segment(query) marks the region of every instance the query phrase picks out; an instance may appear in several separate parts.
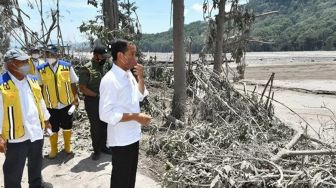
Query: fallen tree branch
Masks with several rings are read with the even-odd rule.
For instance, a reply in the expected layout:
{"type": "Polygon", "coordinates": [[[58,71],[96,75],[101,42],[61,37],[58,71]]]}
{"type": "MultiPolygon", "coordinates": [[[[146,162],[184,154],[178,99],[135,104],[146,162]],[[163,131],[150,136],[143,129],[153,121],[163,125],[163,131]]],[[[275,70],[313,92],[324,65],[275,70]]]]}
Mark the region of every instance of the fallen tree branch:
{"type": "Polygon", "coordinates": [[[334,147],[332,146],[331,145],[324,142],[320,140],[313,138],[312,137],[307,135],[308,134],[302,134],[302,136],[306,139],[311,140],[309,141],[315,142],[323,146],[330,148],[330,149],[334,147]]]}
{"type": "Polygon", "coordinates": [[[265,159],[254,158],[252,159],[261,161],[266,162],[274,166],[278,171],[280,175],[279,176],[278,175],[279,179],[277,182],[278,186],[279,186],[283,185],[281,183],[284,178],[284,175],[282,170],[280,166],[279,166],[273,162],[265,159]]]}
{"type": "Polygon", "coordinates": [[[149,101],[150,106],[153,107],[154,110],[158,112],[170,122],[180,127],[184,127],[185,125],[185,123],[180,120],[179,120],[172,116],[167,113],[164,112],[157,107],[151,102],[149,101]]]}
{"type": "Polygon", "coordinates": [[[297,156],[304,155],[336,155],[336,150],[302,150],[298,151],[288,151],[283,154],[283,157],[297,156]]]}
{"type": "MultiPolygon", "coordinates": [[[[297,116],[303,121],[316,133],[319,138],[321,138],[320,134],[314,129],[312,125],[309,124],[311,123],[309,123],[300,115],[292,109],[283,103],[275,99],[272,100],[279,104],[283,106],[289,110],[294,114],[297,116]]],[[[260,93],[256,92],[255,93],[255,94],[260,95],[261,95],[260,93]]],[[[241,89],[236,89],[242,91],[244,90],[241,89]]],[[[250,90],[246,90],[251,92],[253,91],[250,90]]]]}

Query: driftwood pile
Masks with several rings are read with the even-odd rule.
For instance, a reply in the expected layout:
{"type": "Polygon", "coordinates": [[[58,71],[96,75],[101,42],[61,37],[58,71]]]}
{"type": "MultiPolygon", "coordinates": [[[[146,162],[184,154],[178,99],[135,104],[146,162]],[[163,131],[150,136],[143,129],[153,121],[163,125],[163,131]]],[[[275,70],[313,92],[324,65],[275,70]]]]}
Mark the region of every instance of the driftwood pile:
{"type": "MultiPolygon", "coordinates": [[[[249,94],[236,90],[225,77],[217,76],[205,67],[199,65],[189,74],[188,83],[188,115],[187,120],[181,121],[174,119],[158,108],[161,104],[156,100],[149,99],[153,110],[170,120],[179,126],[168,126],[165,130],[161,127],[152,127],[149,141],[150,147],[147,153],[160,158],[166,162],[166,171],[162,178],[162,184],[166,187],[336,187],[336,161],[334,156],[336,152],[334,143],[325,143],[309,136],[302,132],[298,133],[284,125],[273,113],[272,94],[266,92],[261,96],[255,92],[249,94]]],[[[270,80],[271,85],[273,75],[270,80]]]]}

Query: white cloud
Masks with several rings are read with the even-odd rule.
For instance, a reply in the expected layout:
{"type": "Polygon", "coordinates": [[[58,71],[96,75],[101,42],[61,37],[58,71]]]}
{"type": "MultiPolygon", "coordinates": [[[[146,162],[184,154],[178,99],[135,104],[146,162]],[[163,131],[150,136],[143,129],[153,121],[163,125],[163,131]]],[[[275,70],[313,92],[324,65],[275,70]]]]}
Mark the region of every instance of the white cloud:
{"type": "Polygon", "coordinates": [[[197,3],[196,3],[192,5],[192,9],[196,11],[197,12],[198,12],[202,13],[203,11],[203,4],[197,3]]]}

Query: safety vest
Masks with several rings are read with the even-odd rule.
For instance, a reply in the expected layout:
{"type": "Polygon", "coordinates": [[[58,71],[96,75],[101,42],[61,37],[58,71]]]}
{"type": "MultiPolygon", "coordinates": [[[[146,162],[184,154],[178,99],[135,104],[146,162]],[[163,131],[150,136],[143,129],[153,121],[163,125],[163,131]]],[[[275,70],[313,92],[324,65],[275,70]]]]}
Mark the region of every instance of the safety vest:
{"type": "MultiPolygon", "coordinates": [[[[3,112],[2,133],[2,137],[6,140],[10,140],[17,139],[24,136],[25,132],[24,130],[22,110],[19,96],[19,92],[14,83],[9,76],[8,72],[6,72],[0,76],[0,90],[2,95],[3,103],[3,112]]],[[[37,108],[42,130],[45,126],[44,122],[44,118],[41,107],[40,102],[42,98],[41,89],[38,83],[37,77],[30,75],[26,77],[27,79],[34,97],[37,108]]]]}
{"type": "Polygon", "coordinates": [[[37,66],[38,66],[44,63],[45,62],[41,59],[38,59],[37,63],[35,60],[35,63],[31,57],[28,61],[29,65],[30,65],[30,69],[29,74],[34,75],[36,75],[37,66]]]}
{"type": "Polygon", "coordinates": [[[54,73],[51,67],[50,67],[48,63],[42,63],[44,64],[38,66],[37,69],[40,75],[40,76],[42,83],[42,93],[47,107],[50,108],[56,108],[59,102],[65,105],[70,105],[74,100],[74,96],[72,90],[71,84],[70,73],[71,64],[67,62],[59,60],[58,62],[58,66],[56,72],[54,73]]]}

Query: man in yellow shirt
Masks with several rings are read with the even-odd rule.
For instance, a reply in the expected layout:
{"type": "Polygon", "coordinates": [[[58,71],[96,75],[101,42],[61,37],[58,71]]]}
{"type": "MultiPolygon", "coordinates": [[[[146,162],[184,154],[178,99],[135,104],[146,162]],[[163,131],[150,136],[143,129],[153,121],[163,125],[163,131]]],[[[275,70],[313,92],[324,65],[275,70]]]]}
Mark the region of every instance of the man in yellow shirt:
{"type": "Polygon", "coordinates": [[[78,99],[77,88],[76,83],[78,82],[78,78],[71,64],[71,63],[58,59],[58,49],[53,45],[48,45],[45,51],[46,58],[46,62],[38,66],[37,69],[39,77],[39,82],[41,86],[43,96],[48,110],[51,116],[50,119],[53,134],[50,137],[51,152],[49,154],[49,158],[52,159],[56,157],[58,152],[58,148],[57,144],[58,140],[58,133],[60,128],[64,129],[63,130],[64,146],[64,152],[68,154],[72,154],[71,143],[72,116],[72,114],[69,115],[68,112],[72,105],[78,106],[78,99]]]}
{"type": "Polygon", "coordinates": [[[52,128],[48,120],[50,116],[47,110],[41,94],[41,90],[36,76],[28,75],[31,67],[28,62],[29,56],[19,49],[11,49],[4,55],[5,67],[7,71],[0,75],[0,152],[5,154],[6,158],[3,167],[4,183],[5,188],[20,188],[22,175],[26,160],[28,157],[28,169],[29,187],[36,188],[42,187],[42,179],[41,175],[42,165],[42,158],[43,138],[44,130],[52,128]]]}

